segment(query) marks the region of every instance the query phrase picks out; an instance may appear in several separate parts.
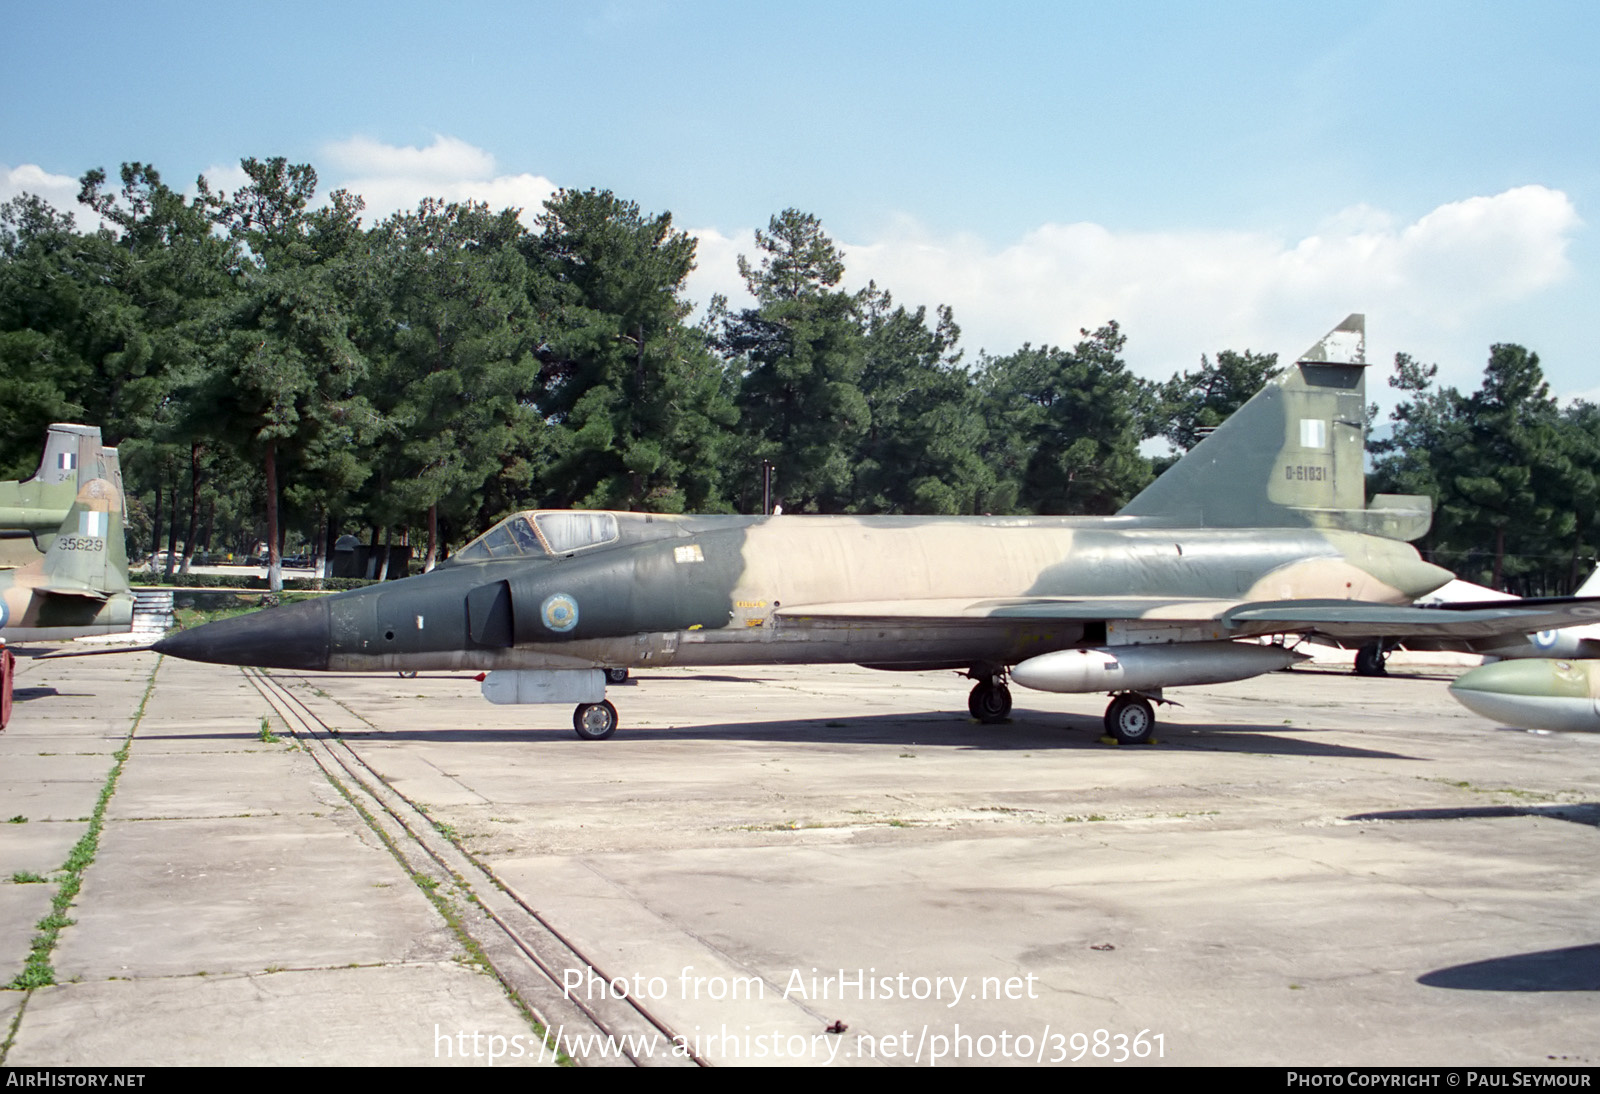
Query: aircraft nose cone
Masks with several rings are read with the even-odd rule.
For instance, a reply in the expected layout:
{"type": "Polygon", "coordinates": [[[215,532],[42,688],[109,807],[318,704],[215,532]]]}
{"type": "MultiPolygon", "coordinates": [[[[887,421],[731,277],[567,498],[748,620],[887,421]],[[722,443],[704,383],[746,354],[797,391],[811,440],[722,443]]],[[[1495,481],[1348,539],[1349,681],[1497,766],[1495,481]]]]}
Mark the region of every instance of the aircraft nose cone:
{"type": "Polygon", "coordinates": [[[1519,659],[1491,663],[1464,673],[1450,685],[1450,690],[1459,697],[1464,693],[1538,697],[1584,696],[1585,692],[1580,679],[1582,673],[1575,673],[1571,662],[1534,659],[1519,659]]]}
{"type": "Polygon", "coordinates": [[[167,636],[152,646],[161,653],[188,660],[222,664],[276,668],[324,670],[328,667],[330,644],[329,610],[325,602],[320,599],[205,624],[167,636]]]}
{"type": "Polygon", "coordinates": [[[1464,673],[1449,687],[1453,697],[1472,712],[1503,724],[1535,729],[1593,732],[1600,729],[1600,706],[1596,699],[1592,673],[1596,663],[1528,659],[1497,662],[1464,673]]]}

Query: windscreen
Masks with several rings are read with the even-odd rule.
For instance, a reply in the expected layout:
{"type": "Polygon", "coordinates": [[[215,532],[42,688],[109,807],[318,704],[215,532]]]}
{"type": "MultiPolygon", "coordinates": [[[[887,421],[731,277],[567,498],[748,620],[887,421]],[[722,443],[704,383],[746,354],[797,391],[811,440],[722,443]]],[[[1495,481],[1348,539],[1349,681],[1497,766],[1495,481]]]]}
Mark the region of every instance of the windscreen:
{"type": "Polygon", "coordinates": [[[619,537],[616,516],[607,512],[575,511],[536,512],[534,519],[552,552],[560,554],[613,541],[619,537]]]}
{"type": "Polygon", "coordinates": [[[503,520],[455,555],[454,559],[464,561],[545,556],[547,543],[550,553],[558,555],[618,540],[619,534],[616,518],[612,513],[585,511],[546,511],[519,513],[503,520]]]}
{"type": "Polygon", "coordinates": [[[459,560],[466,561],[533,556],[542,556],[545,552],[525,514],[518,514],[504,520],[472,542],[454,557],[459,560]]]}

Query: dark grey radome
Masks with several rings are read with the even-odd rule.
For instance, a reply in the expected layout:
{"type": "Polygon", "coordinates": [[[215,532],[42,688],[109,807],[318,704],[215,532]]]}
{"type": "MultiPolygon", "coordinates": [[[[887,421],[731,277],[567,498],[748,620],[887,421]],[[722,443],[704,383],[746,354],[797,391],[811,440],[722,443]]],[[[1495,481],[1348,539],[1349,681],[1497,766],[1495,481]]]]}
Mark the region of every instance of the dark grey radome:
{"type": "Polygon", "coordinates": [[[324,600],[316,600],[267,610],[207,624],[174,633],[154,644],[155,651],[188,660],[269,668],[323,670],[328,668],[330,640],[328,607],[324,600]]]}

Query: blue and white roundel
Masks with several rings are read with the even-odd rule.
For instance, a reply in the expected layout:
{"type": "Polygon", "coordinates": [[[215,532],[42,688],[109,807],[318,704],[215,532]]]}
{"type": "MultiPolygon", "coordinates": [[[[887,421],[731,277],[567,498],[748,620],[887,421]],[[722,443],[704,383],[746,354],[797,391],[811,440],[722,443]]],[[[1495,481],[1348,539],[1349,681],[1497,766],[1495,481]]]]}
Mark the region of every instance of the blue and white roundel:
{"type": "Polygon", "coordinates": [[[579,617],[578,605],[572,597],[562,592],[550,596],[543,601],[540,611],[543,622],[551,630],[561,634],[571,630],[577,625],[579,617]]]}
{"type": "Polygon", "coordinates": [[[0,628],[4,628],[9,622],[9,609],[3,598],[0,598],[0,628]]]}
{"type": "Polygon", "coordinates": [[[1556,645],[1559,635],[1558,630],[1543,630],[1532,636],[1533,644],[1538,648],[1547,650],[1552,648],[1556,645]]]}

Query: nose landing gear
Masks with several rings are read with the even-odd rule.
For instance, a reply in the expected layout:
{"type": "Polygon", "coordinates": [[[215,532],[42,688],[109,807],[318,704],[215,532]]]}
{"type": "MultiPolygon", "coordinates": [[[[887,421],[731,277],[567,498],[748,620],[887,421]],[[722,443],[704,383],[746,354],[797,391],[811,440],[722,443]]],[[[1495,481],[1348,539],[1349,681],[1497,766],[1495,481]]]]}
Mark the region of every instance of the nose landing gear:
{"type": "Polygon", "coordinates": [[[605,740],[614,734],[618,723],[617,710],[611,702],[604,700],[600,702],[580,704],[576,707],[573,718],[574,730],[581,739],[594,741],[605,740]]]}

